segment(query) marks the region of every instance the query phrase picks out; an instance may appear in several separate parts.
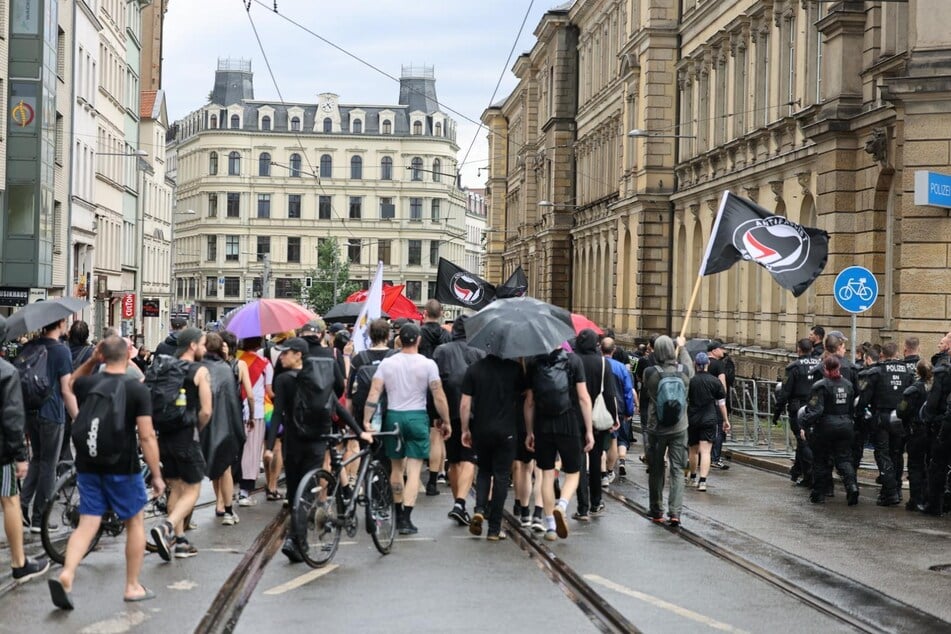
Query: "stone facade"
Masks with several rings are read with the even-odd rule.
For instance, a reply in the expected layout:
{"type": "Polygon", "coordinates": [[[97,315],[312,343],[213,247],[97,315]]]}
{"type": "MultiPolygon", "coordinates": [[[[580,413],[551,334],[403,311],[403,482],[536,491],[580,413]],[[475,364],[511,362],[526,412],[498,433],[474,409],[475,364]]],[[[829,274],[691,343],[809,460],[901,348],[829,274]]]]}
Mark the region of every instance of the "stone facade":
{"type": "Polygon", "coordinates": [[[627,0],[571,3],[543,16],[534,46],[514,67],[520,82],[509,98],[483,114],[490,131],[490,230],[506,229],[488,241],[487,271],[502,275],[535,253],[532,292],[619,330],[622,340],[681,330],[722,192],[729,189],[799,223],[824,229],[831,234],[829,261],[821,278],[798,299],[774,283],[763,268],[744,262],[723,273],[701,279],[686,335],[715,336],[746,346],[789,349],[812,323],[845,330],[851,318],[835,304],[832,289],[835,273],[852,264],[868,267],[878,277],[880,294],[874,308],[858,317],[858,340],[888,340],[916,334],[926,342],[947,329],[951,306],[943,292],[949,281],[948,211],[914,205],[914,171],[951,172],[951,23],[939,0],[918,0],[912,3],[796,0],[627,0]],[[544,171],[535,178],[517,160],[521,154],[562,144],[567,146],[559,184],[544,171]],[[558,251],[545,242],[541,224],[557,217],[567,239],[558,251]],[[562,254],[570,257],[570,296],[548,292],[562,274],[556,263],[562,254]],[[545,111],[545,85],[555,85],[560,103],[578,105],[555,118],[545,111]],[[554,51],[574,63],[553,64],[554,51]],[[536,207],[543,198],[555,207],[536,207]],[[564,134],[554,141],[555,124],[564,134]]]}

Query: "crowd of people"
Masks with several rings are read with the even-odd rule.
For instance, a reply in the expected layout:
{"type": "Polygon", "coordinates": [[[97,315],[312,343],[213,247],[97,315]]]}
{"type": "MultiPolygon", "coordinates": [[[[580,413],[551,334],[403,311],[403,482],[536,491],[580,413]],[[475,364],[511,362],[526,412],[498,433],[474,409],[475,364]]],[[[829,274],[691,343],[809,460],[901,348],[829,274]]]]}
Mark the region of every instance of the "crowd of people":
{"type": "MultiPolygon", "coordinates": [[[[127,539],[124,601],[143,601],[156,595],[139,581],[148,532],[162,561],[195,557],[200,551],[186,536],[204,479],[212,481],[216,515],[223,527],[239,523],[239,509],[256,504],[255,489],[263,470],[265,501],[290,503],[305,473],[329,462],[326,436],[336,425],[348,427],[362,442],[373,442],[373,432],[400,429],[400,441],[387,436],[382,443],[396,505],[396,528],[404,536],[418,532],[412,516],[420,490],[437,497],[444,477],[452,493],[447,518],[492,542],[506,539],[501,520],[511,485],[514,518],[549,542],[569,537],[569,519],[586,523],[603,512],[602,490],[627,473],[628,449],[639,440],[631,420],[640,413],[642,460],[647,464],[651,520],[679,527],[685,489],[707,492],[711,469],[728,469],[718,452],[730,427],[729,392],[735,371],[721,341],[713,340],[691,355],[683,339],[658,334],[629,354],[616,343],[613,333],[587,329],[547,354],[514,360],[488,354],[467,344],[464,315],[444,329],[441,304],[430,300],[422,323],[375,320],[369,326],[370,347],[355,355],[347,326],[314,320],[295,331],[238,340],[229,332],[204,332],[175,318],[169,335],[152,355],[111,331],[93,346],[84,321],[51,323],[21,349],[15,366],[0,358],[0,406],[2,410],[0,492],[14,578],[21,583],[46,572],[50,562],[24,557],[23,530],[39,532],[61,460],[75,461],[81,520],[69,539],[64,567],[48,584],[54,605],[72,610],[75,573],[108,509],[125,523],[127,539]],[[167,517],[146,528],[143,512],[147,499],[142,463],[150,471],[153,496],[166,496],[167,517]],[[41,368],[49,390],[37,401],[23,367],[41,368]],[[309,409],[314,389],[332,395],[326,408],[309,409]],[[470,513],[466,506],[473,485],[476,497],[470,513]],[[569,518],[569,505],[577,493],[577,505],[569,518]],[[285,492],[277,484],[284,473],[285,492]]],[[[849,506],[859,501],[856,473],[866,442],[873,443],[881,487],[878,505],[900,504],[906,456],[910,489],[906,509],[941,515],[951,450],[951,332],[942,338],[931,364],[918,358],[918,340],[909,336],[900,355],[895,343],[862,346],[859,364],[845,358],[846,337],[816,326],[802,341],[778,392],[776,416],[785,408],[798,442],[791,480],[809,489],[811,502],[822,503],[833,493],[832,468],[842,477],[849,506]]],[[[281,550],[291,563],[301,562],[306,542],[293,525],[281,550]]]]}

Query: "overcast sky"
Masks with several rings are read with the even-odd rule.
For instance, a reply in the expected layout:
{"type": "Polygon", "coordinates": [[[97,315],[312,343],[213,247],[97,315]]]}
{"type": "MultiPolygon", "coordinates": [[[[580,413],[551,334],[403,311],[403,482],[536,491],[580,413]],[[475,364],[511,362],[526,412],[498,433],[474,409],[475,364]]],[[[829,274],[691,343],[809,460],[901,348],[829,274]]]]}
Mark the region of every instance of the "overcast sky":
{"type": "MultiPolygon", "coordinates": [[[[400,77],[401,65],[434,66],[438,99],[458,125],[457,136],[460,163],[475,137],[475,143],[462,169],[464,186],[483,187],[485,173],[477,179],[476,168],[486,166],[487,148],[486,131],[477,129],[481,114],[488,105],[500,76],[504,77],[494,101],[507,97],[517,82],[510,69],[518,55],[529,50],[535,41],[533,33],[544,12],[563,3],[559,0],[358,0],[331,3],[320,0],[277,0],[279,15],[273,13],[274,0],[251,0],[251,14],[285,102],[315,102],[320,92],[338,93],[342,103],[391,104],[398,103],[399,83],[290,23],[296,21],[344,50],[395,77],[400,77]],[[527,11],[528,17],[520,35],[519,30],[527,11]],[[514,43],[512,59],[506,63],[514,43]]],[[[213,85],[218,58],[251,58],[256,99],[279,100],[256,40],[243,0],[171,0],[165,24],[163,83],[171,122],[204,105],[213,85]]]]}

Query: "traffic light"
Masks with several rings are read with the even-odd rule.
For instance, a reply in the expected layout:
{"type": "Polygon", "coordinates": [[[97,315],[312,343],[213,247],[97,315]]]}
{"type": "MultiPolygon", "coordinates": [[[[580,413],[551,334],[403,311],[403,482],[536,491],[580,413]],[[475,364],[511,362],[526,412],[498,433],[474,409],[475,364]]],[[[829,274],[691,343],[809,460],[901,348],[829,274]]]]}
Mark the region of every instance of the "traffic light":
{"type": "Polygon", "coordinates": [[[310,277],[305,277],[303,281],[303,284],[304,288],[311,288],[312,284],[312,278],[310,277]]]}

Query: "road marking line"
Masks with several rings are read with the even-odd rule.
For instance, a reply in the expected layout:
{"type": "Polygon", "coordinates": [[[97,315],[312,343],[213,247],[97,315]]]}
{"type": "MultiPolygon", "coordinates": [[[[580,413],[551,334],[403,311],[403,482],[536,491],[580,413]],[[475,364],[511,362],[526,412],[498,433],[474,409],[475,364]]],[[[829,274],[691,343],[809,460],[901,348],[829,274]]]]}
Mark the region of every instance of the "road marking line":
{"type": "Polygon", "coordinates": [[[720,622],[714,619],[656,597],[626,587],[594,574],[588,574],[583,577],[589,581],[615,591],[619,593],[642,601],[687,619],[692,620],[717,630],[739,634],[749,634],[744,631],[728,624],[720,622]]]}
{"type": "Polygon", "coordinates": [[[123,634],[142,624],[152,616],[140,610],[131,610],[126,612],[120,613],[113,617],[108,619],[93,623],[79,630],[79,634],[123,634]]]}
{"type": "Polygon", "coordinates": [[[435,538],[429,537],[403,537],[401,538],[395,538],[395,542],[432,542],[436,541],[435,538]]]}
{"type": "Polygon", "coordinates": [[[338,568],[338,564],[332,564],[323,568],[313,570],[287,582],[263,592],[264,595],[279,595],[298,588],[331,572],[338,568]]]}

